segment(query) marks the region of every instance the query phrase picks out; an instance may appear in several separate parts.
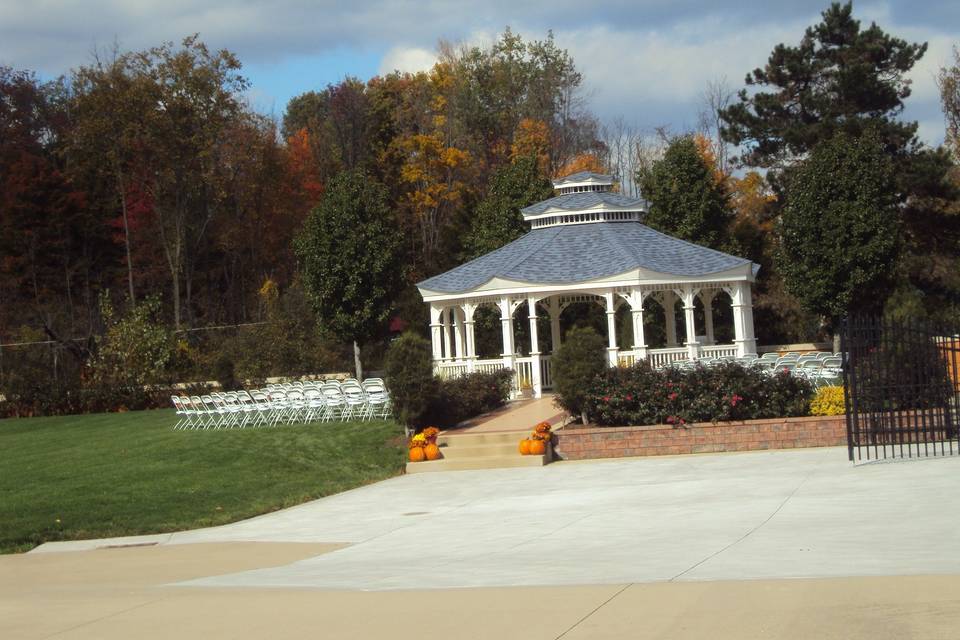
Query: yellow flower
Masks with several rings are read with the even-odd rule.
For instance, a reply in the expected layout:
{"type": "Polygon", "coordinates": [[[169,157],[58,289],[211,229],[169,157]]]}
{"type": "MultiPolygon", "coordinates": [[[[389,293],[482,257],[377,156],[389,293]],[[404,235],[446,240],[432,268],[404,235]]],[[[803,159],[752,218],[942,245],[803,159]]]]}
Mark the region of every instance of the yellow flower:
{"type": "Polygon", "coordinates": [[[427,443],[427,438],[422,432],[413,436],[410,440],[408,444],[409,448],[424,447],[427,443]]]}
{"type": "Polygon", "coordinates": [[[818,389],[811,403],[810,409],[812,415],[819,416],[828,416],[841,415],[845,413],[844,395],[842,386],[825,386],[818,389]]]}

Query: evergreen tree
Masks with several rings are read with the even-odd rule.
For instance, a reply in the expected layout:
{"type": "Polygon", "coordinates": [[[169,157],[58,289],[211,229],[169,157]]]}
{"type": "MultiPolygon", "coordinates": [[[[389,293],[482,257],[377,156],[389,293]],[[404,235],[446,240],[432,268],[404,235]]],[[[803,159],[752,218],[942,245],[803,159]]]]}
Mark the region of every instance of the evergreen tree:
{"type": "Polygon", "coordinates": [[[879,134],[869,132],[857,138],[842,133],[816,146],[810,158],[799,166],[788,185],[786,204],[780,223],[782,249],[778,264],[789,290],[807,310],[822,316],[834,323],[849,311],[880,312],[890,292],[897,259],[899,220],[893,163],[885,152],[879,134]]]}
{"type": "Polygon", "coordinates": [[[344,172],[334,178],[320,203],[309,215],[303,230],[296,240],[295,246],[305,287],[322,324],[340,338],[354,343],[358,379],[362,374],[358,345],[375,336],[386,321],[401,281],[399,242],[385,188],[362,172],[344,172]]]}
{"type": "Polygon", "coordinates": [[[553,196],[553,185],[541,172],[534,157],[523,157],[499,168],[493,176],[487,196],[479,203],[471,223],[471,228],[464,240],[464,253],[466,258],[474,258],[492,251],[524,235],[528,229],[521,212],[522,208],[553,196]]]}
{"type": "Polygon", "coordinates": [[[660,231],[695,243],[715,248],[722,248],[725,242],[726,232],[731,216],[727,196],[722,185],[717,180],[713,170],[705,161],[691,135],[673,139],[663,157],[638,175],[638,183],[644,196],[650,203],[649,211],[645,218],[645,223],[660,231]]]}
{"type": "Polygon", "coordinates": [[[735,145],[744,145],[748,150],[745,160],[747,165],[773,167],[809,153],[820,141],[830,139],[840,130],[854,137],[867,129],[874,131],[888,148],[898,150],[906,149],[915,139],[917,123],[896,121],[911,90],[907,74],[926,51],[927,44],[913,44],[887,34],[875,24],[864,30],[852,14],[852,2],[843,5],[835,3],[822,13],[822,22],[807,29],[798,47],[777,44],[764,68],[755,70],[746,77],[747,88],[768,87],[772,90],[740,91],[738,103],[720,111],[723,139],[735,145]]]}

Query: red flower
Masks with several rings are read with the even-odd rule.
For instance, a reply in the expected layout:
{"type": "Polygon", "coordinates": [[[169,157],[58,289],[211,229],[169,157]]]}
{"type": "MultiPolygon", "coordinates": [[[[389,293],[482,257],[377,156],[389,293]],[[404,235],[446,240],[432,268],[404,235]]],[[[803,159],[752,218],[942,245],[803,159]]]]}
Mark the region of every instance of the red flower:
{"type": "Polygon", "coordinates": [[[680,425],[685,424],[685,420],[682,418],[680,418],[679,423],[680,425]]]}
{"type": "Polygon", "coordinates": [[[676,399],[678,396],[678,394],[676,392],[672,392],[668,397],[671,401],[676,399]]]}
{"type": "Polygon", "coordinates": [[[625,398],[628,401],[632,401],[633,398],[631,394],[627,394],[625,398]]]}
{"type": "Polygon", "coordinates": [[[669,416],[666,418],[666,422],[669,424],[674,424],[675,420],[676,420],[674,416],[669,416]]]}
{"type": "Polygon", "coordinates": [[[605,396],[602,398],[604,402],[609,402],[609,396],[605,396]]]}

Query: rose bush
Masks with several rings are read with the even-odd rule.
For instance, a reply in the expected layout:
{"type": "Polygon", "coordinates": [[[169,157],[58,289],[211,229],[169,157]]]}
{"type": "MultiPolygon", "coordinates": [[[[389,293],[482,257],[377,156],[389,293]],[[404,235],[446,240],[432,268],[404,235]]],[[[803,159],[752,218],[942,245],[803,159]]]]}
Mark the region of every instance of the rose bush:
{"type": "Polygon", "coordinates": [[[626,425],[671,424],[679,426],[694,422],[711,422],[808,415],[814,387],[808,380],[786,371],[771,375],[758,367],[746,367],[734,362],[727,362],[708,367],[698,365],[688,369],[668,367],[656,370],[644,361],[632,367],[607,369],[593,378],[585,387],[586,409],[594,424],[601,425],[626,425]]]}

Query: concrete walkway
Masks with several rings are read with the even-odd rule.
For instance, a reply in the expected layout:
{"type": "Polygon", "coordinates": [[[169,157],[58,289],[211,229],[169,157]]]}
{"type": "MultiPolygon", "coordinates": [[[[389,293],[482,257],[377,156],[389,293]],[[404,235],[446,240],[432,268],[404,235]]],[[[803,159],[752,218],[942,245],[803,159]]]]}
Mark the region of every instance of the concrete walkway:
{"type": "Polygon", "coordinates": [[[553,394],[545,394],[542,398],[517,401],[509,403],[501,410],[479,418],[474,423],[467,427],[450,431],[451,434],[464,433],[514,431],[522,432],[531,430],[539,422],[546,421],[554,425],[560,424],[566,416],[566,412],[556,406],[553,394]]]}
{"type": "Polygon", "coordinates": [[[25,555],[0,557],[0,638],[300,638],[625,638],[954,638],[960,621],[960,562],[955,551],[960,525],[960,457],[852,467],[841,448],[556,464],[545,467],[405,476],[233,525],[161,536],[49,544],[25,555]],[[145,544],[153,546],[102,549],[106,545],[145,544]]]}
{"type": "MultiPolygon", "coordinates": [[[[638,583],[642,582],[935,574],[960,574],[960,556],[952,552],[960,531],[960,457],[853,467],[842,449],[821,449],[553,464],[548,467],[456,472],[405,476],[233,525],[154,538],[169,544],[234,541],[343,543],[351,545],[332,553],[273,568],[206,577],[187,583],[195,586],[296,587],[370,590],[638,583]]],[[[43,545],[39,552],[95,546],[80,542],[43,545]]]]}

